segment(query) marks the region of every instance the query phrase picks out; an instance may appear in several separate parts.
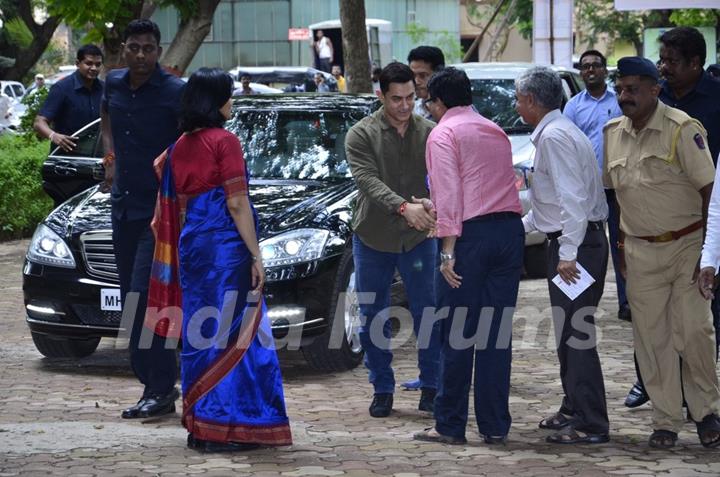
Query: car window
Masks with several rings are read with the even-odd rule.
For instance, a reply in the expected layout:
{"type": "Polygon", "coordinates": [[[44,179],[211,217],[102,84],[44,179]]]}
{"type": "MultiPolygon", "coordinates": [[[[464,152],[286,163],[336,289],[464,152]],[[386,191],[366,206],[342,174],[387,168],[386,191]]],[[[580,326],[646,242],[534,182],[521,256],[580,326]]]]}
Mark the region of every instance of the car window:
{"type": "Polygon", "coordinates": [[[8,96],[12,99],[16,98],[10,84],[7,84],[3,89],[3,93],[8,96]]]}
{"type": "Polygon", "coordinates": [[[473,104],[480,114],[496,123],[507,132],[527,129],[529,131],[533,128],[523,124],[514,107],[515,95],[515,85],[513,79],[475,79],[471,81],[473,100],[473,104]]]}
{"type": "Polygon", "coordinates": [[[9,86],[11,86],[14,92],[14,96],[18,98],[24,95],[23,87],[21,85],[17,84],[12,84],[9,86]]]}
{"type": "Polygon", "coordinates": [[[59,148],[54,151],[52,155],[58,155],[68,157],[83,157],[94,158],[101,157],[99,150],[100,140],[100,123],[97,122],[75,135],[78,137],[75,150],[69,151],[59,151],[59,148]]]}
{"type": "Polygon", "coordinates": [[[349,167],[345,159],[344,140],[348,129],[366,114],[360,111],[314,111],[281,110],[277,111],[240,111],[226,127],[239,137],[244,149],[249,175],[254,178],[264,178],[298,180],[304,179],[327,180],[350,177],[349,167]]]}

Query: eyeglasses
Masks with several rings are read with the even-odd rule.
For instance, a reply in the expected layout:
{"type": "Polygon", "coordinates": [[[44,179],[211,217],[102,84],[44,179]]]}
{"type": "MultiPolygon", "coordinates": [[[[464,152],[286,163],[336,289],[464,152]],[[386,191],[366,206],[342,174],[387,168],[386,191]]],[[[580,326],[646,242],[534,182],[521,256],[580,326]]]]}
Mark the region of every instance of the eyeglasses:
{"type": "Polygon", "coordinates": [[[422,105],[425,107],[426,107],[430,104],[436,100],[436,98],[427,98],[422,101],[422,105]]]}
{"type": "Polygon", "coordinates": [[[604,64],[597,62],[593,62],[595,63],[584,63],[580,65],[580,69],[584,71],[591,70],[589,69],[594,69],[598,70],[604,68],[604,64]]]}

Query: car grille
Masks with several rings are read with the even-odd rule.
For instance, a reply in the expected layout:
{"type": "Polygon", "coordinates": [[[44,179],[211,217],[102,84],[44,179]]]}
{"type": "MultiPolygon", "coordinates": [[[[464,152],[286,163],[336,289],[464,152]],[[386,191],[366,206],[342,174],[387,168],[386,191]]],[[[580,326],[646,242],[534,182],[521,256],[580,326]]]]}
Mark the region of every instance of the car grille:
{"type": "Polygon", "coordinates": [[[71,306],[74,312],[83,324],[90,325],[97,325],[113,327],[117,327],[121,324],[122,311],[101,311],[98,306],[79,304],[73,304],[71,306]]]}
{"type": "Polygon", "coordinates": [[[119,283],[112,239],[112,230],[95,231],[85,232],[80,236],[83,258],[89,275],[116,283],[119,283]]]}

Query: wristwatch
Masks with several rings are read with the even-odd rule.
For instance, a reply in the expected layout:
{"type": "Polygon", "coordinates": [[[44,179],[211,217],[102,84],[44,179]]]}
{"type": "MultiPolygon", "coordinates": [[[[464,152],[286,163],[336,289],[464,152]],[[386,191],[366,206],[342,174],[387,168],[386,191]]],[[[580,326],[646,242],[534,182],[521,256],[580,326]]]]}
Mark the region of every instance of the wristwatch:
{"type": "Polygon", "coordinates": [[[441,251],[440,254],[441,262],[447,262],[455,259],[455,257],[454,253],[446,253],[441,251]]]}

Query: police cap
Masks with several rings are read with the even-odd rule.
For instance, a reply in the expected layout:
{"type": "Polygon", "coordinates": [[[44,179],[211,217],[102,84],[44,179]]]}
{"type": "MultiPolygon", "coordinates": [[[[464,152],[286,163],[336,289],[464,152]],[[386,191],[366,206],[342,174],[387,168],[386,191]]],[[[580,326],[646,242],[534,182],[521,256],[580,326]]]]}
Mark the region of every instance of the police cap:
{"type": "Polygon", "coordinates": [[[617,67],[618,76],[622,77],[625,76],[644,76],[649,77],[655,80],[659,79],[658,69],[654,63],[648,59],[642,57],[634,56],[632,57],[623,57],[618,60],[617,67]]]}

